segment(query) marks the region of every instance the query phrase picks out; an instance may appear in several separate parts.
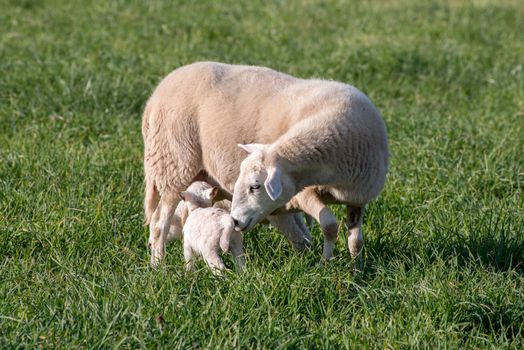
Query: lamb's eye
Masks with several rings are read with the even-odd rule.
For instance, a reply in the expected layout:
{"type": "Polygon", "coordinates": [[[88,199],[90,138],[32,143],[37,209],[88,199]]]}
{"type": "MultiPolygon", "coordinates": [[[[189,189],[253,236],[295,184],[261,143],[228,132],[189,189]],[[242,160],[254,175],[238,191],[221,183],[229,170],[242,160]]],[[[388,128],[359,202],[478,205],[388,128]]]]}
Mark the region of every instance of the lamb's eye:
{"type": "Polygon", "coordinates": [[[260,185],[253,185],[251,186],[250,187],[250,192],[253,192],[259,189],[260,187],[260,185]]]}

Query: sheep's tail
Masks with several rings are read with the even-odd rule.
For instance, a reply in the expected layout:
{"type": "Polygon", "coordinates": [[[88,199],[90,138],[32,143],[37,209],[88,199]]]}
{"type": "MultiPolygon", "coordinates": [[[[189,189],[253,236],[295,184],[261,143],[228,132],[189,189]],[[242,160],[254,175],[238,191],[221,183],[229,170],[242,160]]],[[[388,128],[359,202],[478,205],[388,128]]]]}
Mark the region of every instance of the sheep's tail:
{"type": "Polygon", "coordinates": [[[152,217],[158,205],[158,191],[153,180],[149,178],[146,173],[146,178],[145,183],[146,181],[145,194],[144,204],[145,214],[145,220],[144,225],[149,225],[152,217]]]}
{"type": "Polygon", "coordinates": [[[225,216],[223,220],[222,219],[224,226],[224,230],[221,235],[219,244],[223,252],[228,252],[232,235],[234,230],[234,225],[233,221],[230,216],[225,216]]]}
{"type": "Polygon", "coordinates": [[[148,150],[148,136],[150,127],[149,122],[150,115],[152,111],[152,107],[150,101],[148,101],[145,107],[142,120],[142,131],[144,142],[144,159],[145,181],[145,189],[144,206],[145,216],[144,225],[148,225],[151,221],[153,214],[157,208],[159,199],[158,190],[152,177],[150,173],[151,171],[145,162],[147,162],[146,157],[148,150]]]}

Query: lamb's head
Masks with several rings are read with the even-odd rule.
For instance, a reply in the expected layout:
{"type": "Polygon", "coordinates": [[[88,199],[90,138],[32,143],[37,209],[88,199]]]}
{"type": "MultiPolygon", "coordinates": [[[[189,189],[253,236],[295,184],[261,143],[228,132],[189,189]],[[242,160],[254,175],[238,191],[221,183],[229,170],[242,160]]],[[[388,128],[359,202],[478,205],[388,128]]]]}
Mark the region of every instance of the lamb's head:
{"type": "Polygon", "coordinates": [[[287,203],[295,193],[295,186],[292,179],[270,150],[270,145],[256,144],[238,145],[250,154],[243,160],[240,166],[240,173],[234,187],[231,211],[231,215],[235,223],[235,228],[240,231],[245,231],[249,230],[260,221],[277,209],[287,203]]]}
{"type": "Polygon", "coordinates": [[[181,198],[187,203],[189,212],[190,212],[197,208],[205,208],[213,206],[213,200],[218,192],[218,188],[212,186],[206,182],[202,181],[195,181],[184,191],[180,193],[181,198]]]}

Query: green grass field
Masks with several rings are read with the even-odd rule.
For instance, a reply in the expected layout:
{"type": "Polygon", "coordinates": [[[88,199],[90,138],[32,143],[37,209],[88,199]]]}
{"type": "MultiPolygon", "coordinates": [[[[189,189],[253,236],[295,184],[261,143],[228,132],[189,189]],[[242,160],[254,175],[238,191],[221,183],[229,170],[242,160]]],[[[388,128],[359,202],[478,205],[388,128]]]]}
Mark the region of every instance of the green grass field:
{"type": "Polygon", "coordinates": [[[520,0],[427,2],[412,0],[371,2],[343,1],[208,2],[0,0],[0,348],[306,348],[524,348],[524,5],[520,0]],[[315,225],[313,250],[301,255],[294,253],[284,238],[265,226],[245,235],[249,272],[217,279],[201,263],[195,275],[185,275],[180,241],[168,247],[166,264],[157,270],[150,269],[142,208],[143,188],[141,114],[145,101],[161,78],[176,67],[201,59],[268,66],[301,77],[319,77],[347,82],[368,93],[387,123],[392,157],[387,185],[381,196],[369,205],[365,219],[365,267],[362,274],[352,274],[345,233],[342,229],[332,264],[319,268],[323,237],[315,225]]]}

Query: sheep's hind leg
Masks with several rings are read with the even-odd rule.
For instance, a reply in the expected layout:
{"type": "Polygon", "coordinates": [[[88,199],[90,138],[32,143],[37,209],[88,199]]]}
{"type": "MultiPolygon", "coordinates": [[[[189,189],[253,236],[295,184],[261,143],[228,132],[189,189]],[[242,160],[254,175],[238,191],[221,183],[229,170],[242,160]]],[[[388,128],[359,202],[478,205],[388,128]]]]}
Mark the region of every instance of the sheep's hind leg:
{"type": "Polygon", "coordinates": [[[357,271],[361,271],[363,267],[363,261],[362,254],[363,244],[362,221],[364,212],[364,208],[358,207],[347,206],[347,217],[346,222],[348,230],[348,246],[351,256],[354,260],[354,269],[357,271]]]}
{"type": "Polygon", "coordinates": [[[309,231],[305,225],[300,225],[296,222],[301,219],[296,217],[300,213],[291,213],[293,214],[272,215],[267,217],[268,221],[280,232],[290,241],[296,251],[301,252],[309,248],[311,241],[311,235],[309,231]]]}
{"type": "Polygon", "coordinates": [[[150,231],[151,265],[156,266],[163,260],[165,253],[165,248],[168,238],[173,215],[180,200],[179,193],[188,187],[197,173],[200,166],[200,159],[193,153],[184,148],[184,142],[193,145],[197,143],[190,139],[174,141],[170,149],[179,149],[178,152],[170,152],[168,155],[166,149],[159,153],[164,152],[161,162],[156,165],[157,176],[162,179],[163,187],[159,188],[160,196],[160,201],[150,224],[150,231]]]}
{"type": "Polygon", "coordinates": [[[159,204],[153,215],[152,219],[149,226],[150,230],[149,245],[151,252],[151,265],[156,266],[164,259],[166,240],[170,229],[171,221],[175,208],[179,201],[175,195],[163,194],[159,204]]]}

